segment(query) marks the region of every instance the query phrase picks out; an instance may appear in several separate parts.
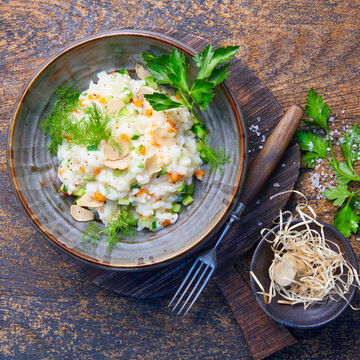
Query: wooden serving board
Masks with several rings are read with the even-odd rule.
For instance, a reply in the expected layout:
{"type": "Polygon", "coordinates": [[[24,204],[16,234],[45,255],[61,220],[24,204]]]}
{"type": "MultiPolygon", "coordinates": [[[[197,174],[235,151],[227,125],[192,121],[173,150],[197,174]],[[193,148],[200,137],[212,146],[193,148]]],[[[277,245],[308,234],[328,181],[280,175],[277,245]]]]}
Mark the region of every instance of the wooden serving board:
{"type": "MultiPolygon", "coordinates": [[[[256,202],[245,211],[242,221],[238,224],[234,224],[231,230],[218,249],[218,261],[219,265],[232,262],[251,248],[259,239],[261,227],[270,226],[274,218],[278,215],[279,209],[284,207],[291,194],[282,195],[269,202],[270,196],[281,191],[293,189],[299,173],[300,159],[300,153],[297,143],[293,141],[261,193],[256,202]]],[[[232,63],[230,74],[227,82],[234,94],[241,108],[245,118],[248,132],[248,163],[250,164],[260,150],[264,142],[283,114],[282,109],[272,94],[247,66],[239,59],[235,59],[232,63]]],[[[158,297],[175,291],[196,255],[190,258],[157,270],[128,273],[104,270],[91,266],[74,259],[69,260],[76,268],[84,279],[89,279],[97,285],[122,295],[140,298],[158,297]]],[[[199,52],[207,45],[206,40],[197,36],[186,34],[173,30],[169,31],[157,30],[185,43],[199,52]]],[[[211,247],[214,241],[209,241],[207,247],[211,247]]],[[[241,53],[237,56],[241,58],[241,53]]]]}

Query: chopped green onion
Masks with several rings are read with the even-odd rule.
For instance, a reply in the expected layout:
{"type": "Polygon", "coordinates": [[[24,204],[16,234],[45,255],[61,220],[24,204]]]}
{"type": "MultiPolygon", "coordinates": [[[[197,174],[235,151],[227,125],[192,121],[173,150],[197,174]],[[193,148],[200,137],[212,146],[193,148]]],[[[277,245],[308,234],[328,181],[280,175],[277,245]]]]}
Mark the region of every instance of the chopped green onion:
{"type": "Polygon", "coordinates": [[[74,199],[74,203],[76,206],[78,201],[81,197],[82,196],[77,196],[75,200],[74,199]]]}
{"type": "Polygon", "coordinates": [[[140,138],[140,136],[142,136],[142,134],[140,135],[138,134],[134,134],[131,138],[132,140],[136,140],[140,138]]]}
{"type": "Polygon", "coordinates": [[[119,205],[129,205],[130,203],[130,201],[128,197],[124,197],[126,198],[119,199],[118,202],[119,205]]]}
{"type": "Polygon", "coordinates": [[[155,230],[157,227],[157,222],[155,221],[153,221],[151,226],[152,230],[155,230]]]}
{"type": "Polygon", "coordinates": [[[142,148],[143,145],[142,144],[138,146],[137,151],[140,152],[142,148]]]}
{"type": "Polygon", "coordinates": [[[60,188],[60,192],[61,191],[65,193],[67,193],[67,189],[65,185],[66,184],[62,184],[60,188]]]}
{"type": "Polygon", "coordinates": [[[186,189],[186,194],[189,195],[193,195],[195,189],[195,185],[193,183],[189,185],[187,191],[186,189]]]}
{"type": "Polygon", "coordinates": [[[127,108],[125,107],[124,107],[119,111],[118,115],[121,116],[129,115],[127,114],[129,113],[127,108]]]}
{"type": "Polygon", "coordinates": [[[188,185],[184,184],[176,190],[178,191],[176,192],[182,193],[186,193],[187,189],[188,189],[188,185]]]}
{"type": "Polygon", "coordinates": [[[127,72],[127,71],[124,67],[122,70],[121,68],[118,72],[118,73],[123,75],[128,73],[127,72]]]}
{"type": "Polygon", "coordinates": [[[181,205],[177,203],[173,203],[172,206],[173,207],[169,210],[172,212],[179,214],[181,210],[181,205]]]}
{"type": "Polygon", "coordinates": [[[194,200],[192,196],[191,195],[187,195],[182,201],[183,205],[186,206],[190,205],[194,200]]]}
{"type": "Polygon", "coordinates": [[[145,78],[146,84],[148,86],[154,89],[155,90],[159,90],[158,84],[157,84],[155,80],[152,76],[149,76],[145,78]]]}
{"type": "Polygon", "coordinates": [[[78,189],[72,193],[72,195],[81,197],[82,196],[84,195],[86,191],[85,187],[82,187],[78,189]]]}
{"type": "Polygon", "coordinates": [[[98,146],[96,145],[89,145],[91,146],[87,146],[87,150],[89,151],[93,151],[98,150],[98,146]]]}
{"type": "Polygon", "coordinates": [[[160,172],[157,174],[162,175],[168,174],[167,173],[167,172],[165,168],[163,167],[162,167],[160,172]]]}
{"type": "Polygon", "coordinates": [[[196,124],[192,126],[192,130],[196,136],[200,139],[204,139],[206,137],[207,133],[205,127],[202,126],[198,124],[196,124]]]}
{"type": "Polygon", "coordinates": [[[144,168],[144,163],[139,163],[138,166],[138,168],[144,168]]]}
{"type": "Polygon", "coordinates": [[[142,187],[138,184],[134,184],[136,185],[132,185],[131,188],[132,189],[139,189],[142,187]]]}
{"type": "Polygon", "coordinates": [[[128,104],[134,95],[130,90],[129,94],[128,94],[122,99],[125,104],[128,104]]]}
{"type": "Polygon", "coordinates": [[[67,159],[67,163],[68,165],[71,161],[71,159],[67,159]]]}
{"type": "Polygon", "coordinates": [[[113,171],[113,175],[116,177],[120,176],[123,172],[123,170],[115,169],[113,171]]]}
{"type": "Polygon", "coordinates": [[[95,178],[93,177],[84,176],[83,179],[85,181],[95,181],[95,178]]]}
{"type": "Polygon", "coordinates": [[[134,112],[136,115],[139,115],[139,112],[136,108],[134,112]]]}

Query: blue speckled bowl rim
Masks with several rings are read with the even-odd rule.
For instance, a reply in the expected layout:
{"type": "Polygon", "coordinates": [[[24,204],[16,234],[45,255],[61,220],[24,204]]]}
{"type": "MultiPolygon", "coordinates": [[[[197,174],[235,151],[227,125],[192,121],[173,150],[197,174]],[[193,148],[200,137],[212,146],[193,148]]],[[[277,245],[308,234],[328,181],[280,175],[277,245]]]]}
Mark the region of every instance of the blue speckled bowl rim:
{"type": "MultiPolygon", "coordinates": [[[[257,285],[251,275],[250,278],[250,282],[253,294],[256,300],[261,308],[266,314],[279,323],[287,326],[293,328],[307,329],[312,328],[316,328],[325,325],[330,322],[334,320],[342,314],[352,300],[356,291],[356,287],[352,287],[351,293],[348,302],[344,302],[344,304],[340,311],[332,317],[324,321],[311,325],[296,325],[288,321],[279,318],[273,315],[267,308],[264,303],[261,299],[262,298],[257,292],[258,290],[256,289],[257,285]]],[[[338,235],[342,240],[344,244],[348,249],[351,255],[351,259],[347,259],[356,270],[358,273],[358,267],[357,260],[356,256],[352,247],[345,237],[336,229],[332,226],[328,224],[318,220],[317,221],[338,235]]],[[[258,253],[265,243],[270,246],[265,239],[268,236],[266,235],[259,243],[256,248],[253,255],[250,268],[251,271],[254,271],[254,267],[256,262],[259,258],[258,253]]],[[[280,226],[278,225],[271,229],[275,230],[280,226]]],[[[284,304],[283,306],[293,306],[284,304]]],[[[321,305],[326,307],[326,304],[321,305]]]]}
{"type": "Polygon", "coordinates": [[[33,214],[22,196],[21,191],[16,181],[16,177],[12,163],[12,139],[14,126],[24,98],[32,85],[46,68],[65,53],[70,51],[75,48],[86,43],[108,37],[124,36],[145,37],[161,41],[178,48],[182,51],[191,56],[196,52],[194,49],[168,36],[151,31],[146,30],[126,29],[121,29],[97,34],[74,42],[63,48],[47,60],[36,70],[22,90],[16,101],[9,123],[7,139],[7,150],[6,155],[10,182],[16,198],[30,220],[35,229],[54,245],[76,259],[84,262],[107,270],[130,271],[153,269],[164,266],[189,256],[201,247],[211,238],[211,234],[221,226],[230,214],[230,211],[235,205],[242,188],[246,176],[248,157],[247,151],[248,145],[248,139],[244,117],[234,95],[229,87],[225,82],[220,85],[223,88],[232,108],[238,124],[238,127],[243,139],[239,139],[241,162],[242,167],[239,168],[237,182],[226,210],[221,218],[209,228],[208,232],[190,248],[181,253],[158,262],[149,264],[143,264],[135,266],[129,266],[109,264],[105,261],[95,259],[69,248],[58,240],[46,230],[33,214]]]}

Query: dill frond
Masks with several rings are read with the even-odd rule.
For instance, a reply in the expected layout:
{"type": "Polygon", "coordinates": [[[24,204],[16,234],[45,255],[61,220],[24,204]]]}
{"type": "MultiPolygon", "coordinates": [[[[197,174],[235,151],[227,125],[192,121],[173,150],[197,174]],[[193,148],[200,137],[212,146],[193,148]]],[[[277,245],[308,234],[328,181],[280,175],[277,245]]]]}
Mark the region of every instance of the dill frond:
{"type": "Polygon", "coordinates": [[[204,161],[209,163],[209,172],[211,173],[219,169],[221,174],[223,173],[223,168],[224,167],[220,166],[230,162],[230,155],[225,154],[223,150],[218,148],[214,149],[211,147],[207,145],[208,137],[207,135],[204,139],[199,139],[199,151],[203,160],[204,161]]]}
{"type": "Polygon", "coordinates": [[[62,141],[65,136],[64,121],[68,121],[70,116],[72,118],[71,112],[77,109],[79,105],[80,92],[70,85],[68,84],[64,84],[54,90],[57,95],[58,99],[54,104],[52,109],[48,117],[42,122],[41,127],[44,134],[50,136],[50,144],[48,145],[48,149],[53,155],[57,155],[58,146],[61,145],[62,141]]]}
{"type": "Polygon", "coordinates": [[[137,225],[137,219],[134,218],[132,213],[128,210],[121,206],[120,207],[120,212],[116,220],[111,220],[108,224],[106,231],[107,238],[106,239],[108,246],[109,253],[114,247],[119,240],[118,234],[121,233],[125,236],[130,236],[132,240],[134,238],[137,225]]]}
{"type": "Polygon", "coordinates": [[[109,221],[108,225],[104,229],[99,228],[95,222],[91,222],[87,227],[84,232],[82,239],[88,242],[90,241],[95,247],[102,233],[106,235],[107,248],[110,253],[114,247],[119,240],[119,233],[121,233],[125,236],[130,236],[132,240],[135,235],[137,225],[137,221],[134,217],[132,213],[124,207],[120,206],[120,212],[117,218],[113,220],[109,221]]]}

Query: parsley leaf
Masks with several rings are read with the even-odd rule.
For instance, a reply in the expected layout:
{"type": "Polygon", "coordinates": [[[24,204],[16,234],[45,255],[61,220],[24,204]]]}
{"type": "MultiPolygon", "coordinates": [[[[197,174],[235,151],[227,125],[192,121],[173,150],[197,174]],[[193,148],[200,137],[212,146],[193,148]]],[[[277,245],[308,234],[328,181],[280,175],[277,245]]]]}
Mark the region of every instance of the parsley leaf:
{"type": "Polygon", "coordinates": [[[147,52],[143,52],[142,57],[146,64],[149,70],[159,84],[172,84],[172,80],[168,77],[171,72],[168,65],[170,61],[170,55],[166,54],[162,55],[156,57],[147,52]]]}
{"type": "Polygon", "coordinates": [[[195,79],[192,89],[191,94],[194,101],[199,106],[201,110],[205,110],[207,106],[207,105],[212,99],[214,95],[212,92],[212,90],[214,86],[211,82],[204,80],[195,79]]]}
{"type": "Polygon", "coordinates": [[[358,224],[360,220],[359,216],[355,213],[351,206],[352,202],[352,198],[350,198],[346,205],[335,215],[334,220],[334,225],[346,238],[350,237],[351,233],[356,233],[358,229],[358,224]]]}
{"type": "Polygon", "coordinates": [[[329,145],[328,141],[324,138],[317,134],[315,134],[310,131],[309,132],[303,131],[297,131],[296,134],[301,150],[308,152],[303,156],[302,160],[304,164],[311,168],[315,166],[317,160],[320,159],[327,158],[327,149],[329,145]]]}
{"type": "Polygon", "coordinates": [[[197,53],[194,58],[195,63],[199,69],[198,76],[197,74],[197,79],[205,79],[209,77],[212,73],[216,66],[221,64],[232,59],[234,55],[238,52],[239,46],[233,46],[221,47],[214,50],[212,45],[210,44],[206,46],[202,53],[197,53]]]}
{"type": "Polygon", "coordinates": [[[227,71],[229,69],[230,65],[231,64],[226,64],[222,66],[214,69],[211,74],[208,78],[207,80],[212,83],[213,83],[214,87],[221,83],[222,82],[227,78],[229,74],[227,71]]]}
{"type": "Polygon", "coordinates": [[[151,94],[145,94],[144,96],[145,98],[156,111],[168,110],[173,108],[184,107],[184,105],[173,100],[164,94],[160,93],[155,93],[151,94]]]}
{"type": "Polygon", "coordinates": [[[338,184],[337,187],[327,190],[324,191],[323,194],[328,200],[334,200],[333,204],[336,206],[341,206],[345,201],[348,197],[352,195],[352,193],[348,191],[348,188],[346,184],[338,184]]]}
{"type": "Polygon", "coordinates": [[[356,123],[352,128],[345,133],[344,137],[340,139],[340,146],[344,157],[348,166],[352,171],[352,172],[356,174],[353,168],[353,164],[357,161],[360,156],[360,148],[359,150],[360,142],[360,129],[356,123]]]}
{"type": "Polygon", "coordinates": [[[316,91],[312,87],[308,94],[306,101],[308,105],[305,106],[305,112],[311,119],[306,121],[307,124],[311,126],[318,126],[327,131],[327,120],[331,114],[329,106],[325,103],[320,95],[317,95],[316,91]]]}

